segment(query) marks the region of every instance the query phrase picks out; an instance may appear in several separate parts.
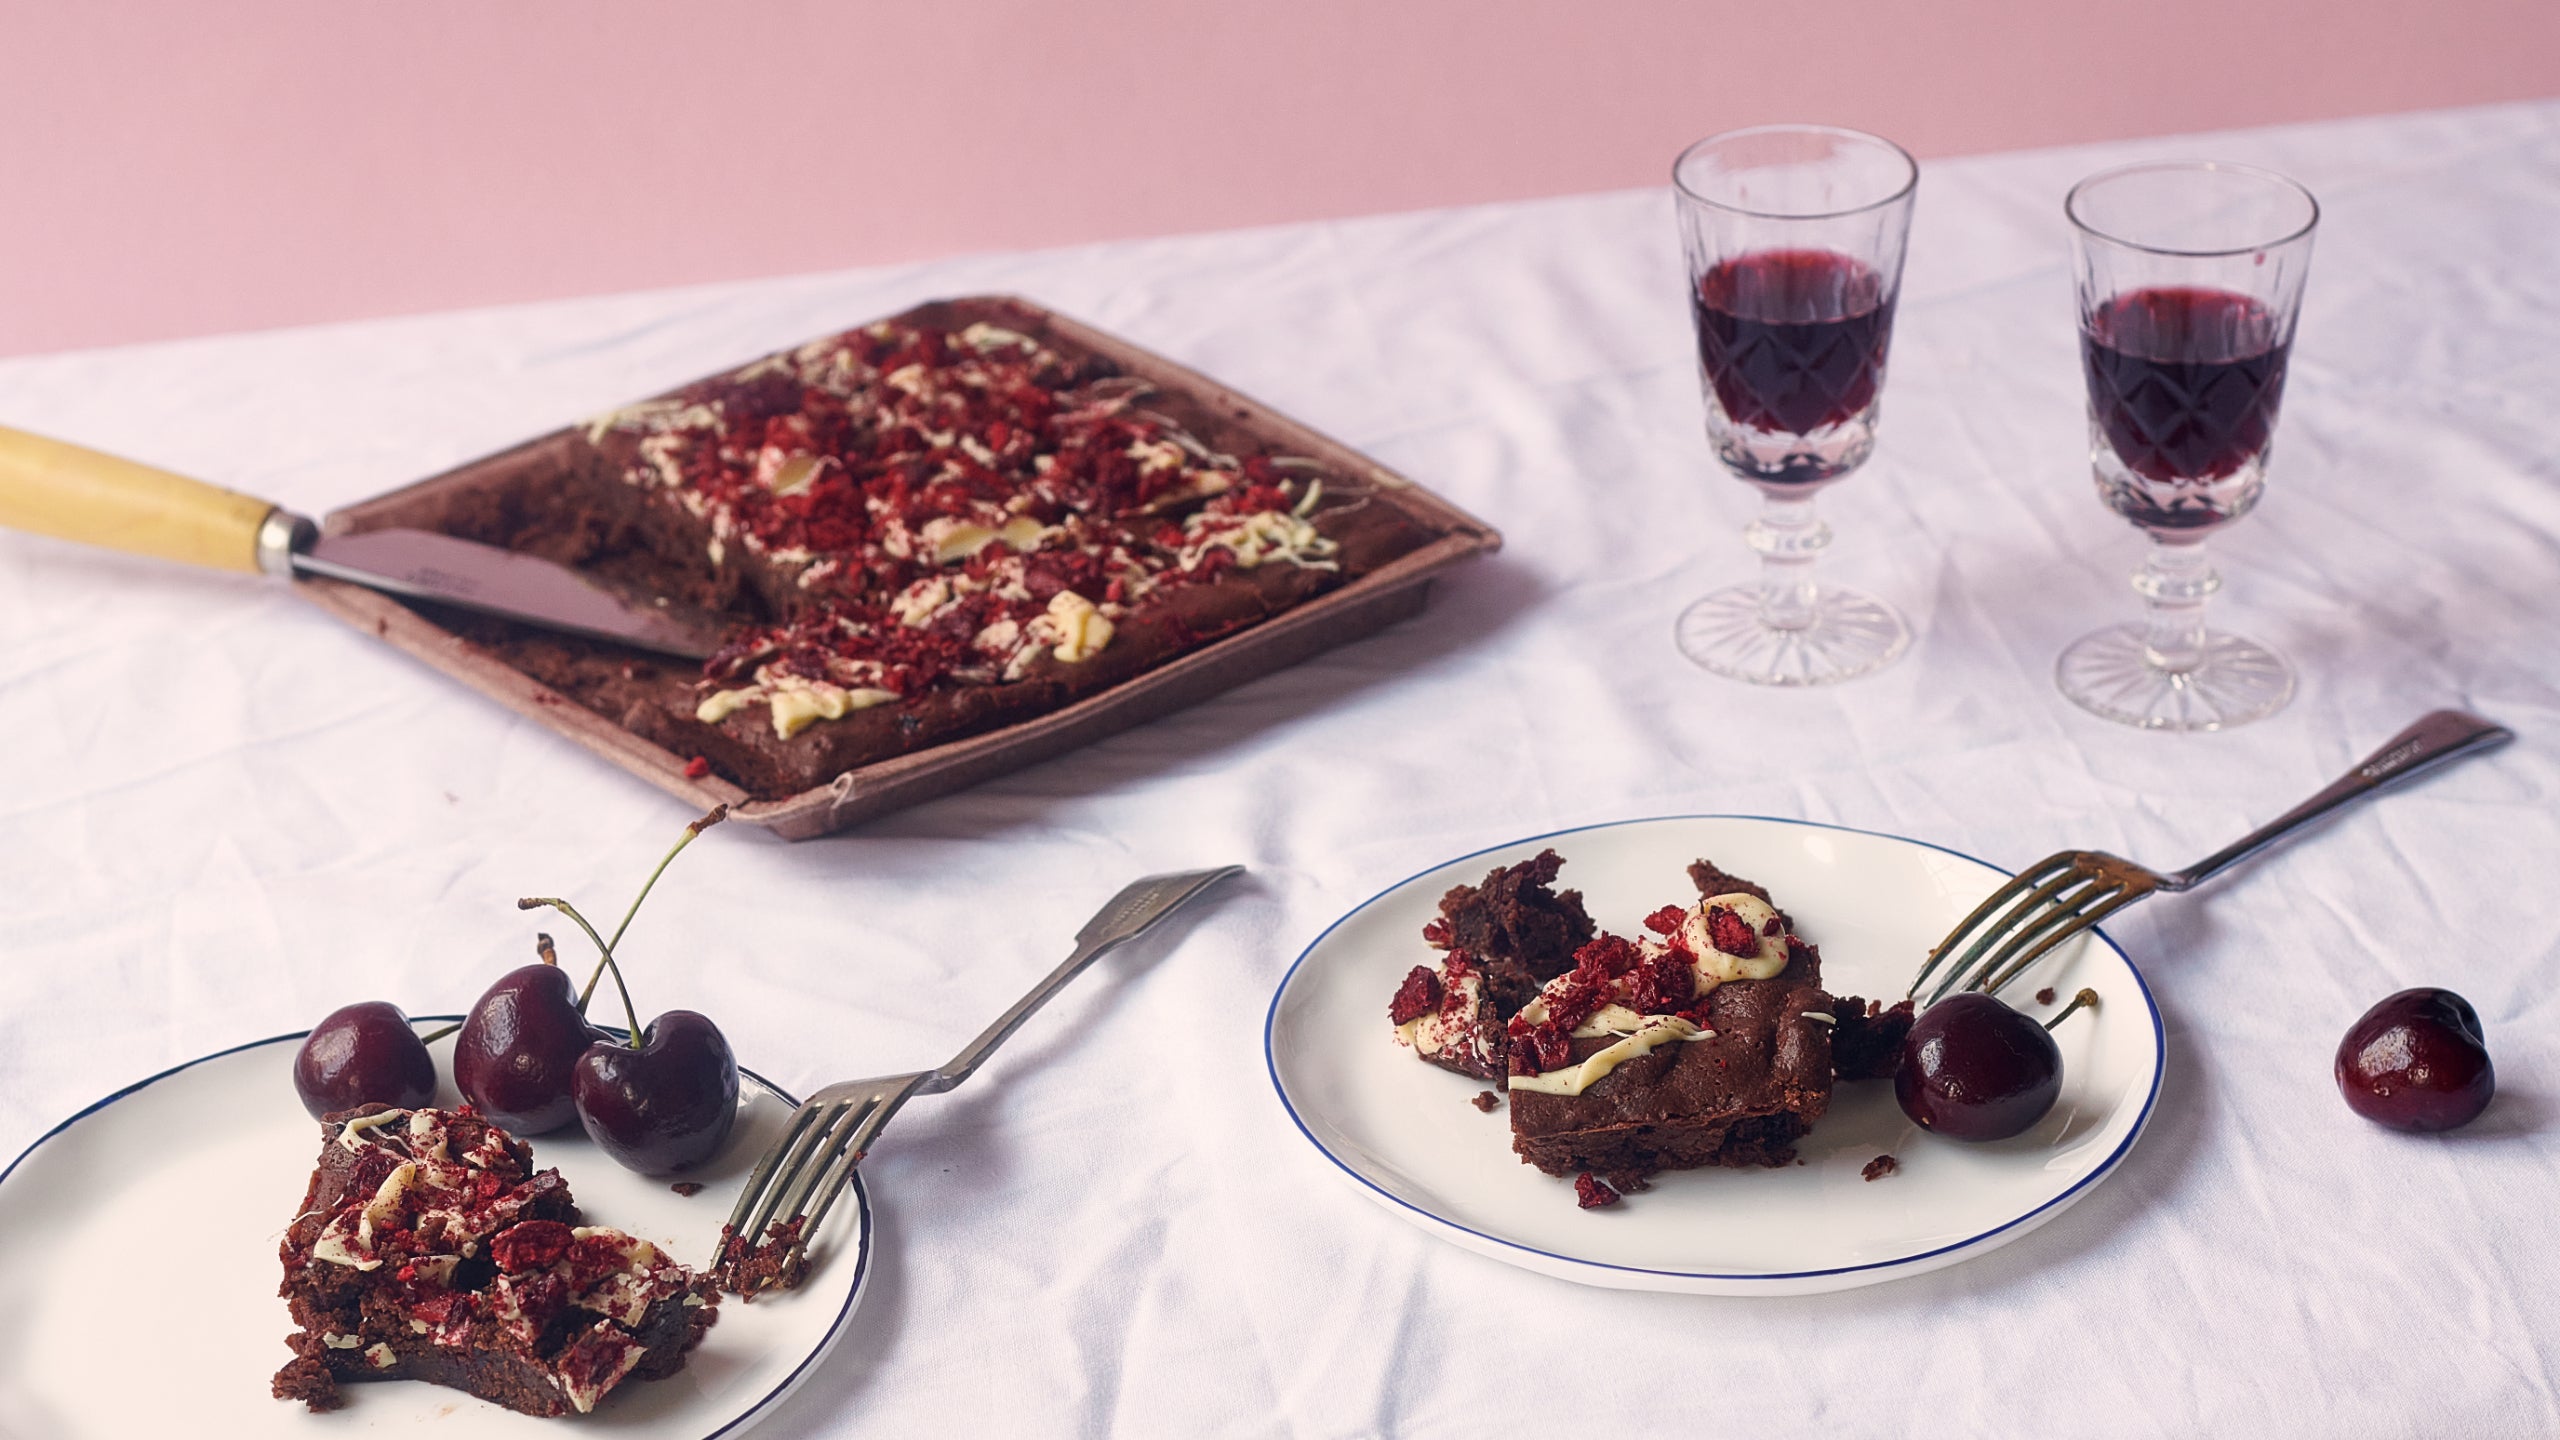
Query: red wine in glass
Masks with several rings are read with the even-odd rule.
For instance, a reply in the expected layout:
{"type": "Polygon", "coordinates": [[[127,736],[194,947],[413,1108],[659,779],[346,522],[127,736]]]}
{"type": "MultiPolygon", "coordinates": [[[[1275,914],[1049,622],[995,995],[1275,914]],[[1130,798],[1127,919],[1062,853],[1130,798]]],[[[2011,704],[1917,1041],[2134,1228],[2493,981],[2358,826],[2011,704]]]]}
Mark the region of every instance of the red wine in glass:
{"type": "Polygon", "coordinates": [[[2136,290],[2108,299],[2089,316],[2082,330],[2082,351],[2094,425],[2123,472],[2122,482],[2104,487],[2111,505],[2136,523],[2153,530],[2192,530],[2226,523],[2253,503],[2261,476],[2259,463],[2274,429],[2286,372],[2288,345],[2273,311],[2253,298],[2212,288],[2162,287],[2136,290]]]}
{"type": "MultiPolygon", "coordinates": [[[[1880,389],[1892,320],[1892,303],[1877,272],[1856,258],[1826,250],[1769,250],[1720,261],[1699,278],[1692,302],[1703,371],[1726,417],[1742,429],[1786,436],[1811,436],[1866,416],[1880,389]]],[[[1783,484],[1825,481],[1850,468],[1815,453],[1790,453],[1778,468],[1753,478],[1783,484]]]]}

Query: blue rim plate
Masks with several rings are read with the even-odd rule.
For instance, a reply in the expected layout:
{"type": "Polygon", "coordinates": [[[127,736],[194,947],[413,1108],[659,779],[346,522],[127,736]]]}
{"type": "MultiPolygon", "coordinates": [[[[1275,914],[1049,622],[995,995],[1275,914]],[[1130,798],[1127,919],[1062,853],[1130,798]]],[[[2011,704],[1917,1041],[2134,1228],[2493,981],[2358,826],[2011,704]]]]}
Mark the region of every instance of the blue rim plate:
{"type": "MultiPolygon", "coordinates": [[[[0,1316],[0,1432],[74,1439],[152,1434],[301,1435],[433,1421],[442,1437],[558,1434],[560,1422],[515,1414],[454,1391],[412,1382],[347,1386],[348,1408],[323,1418],[268,1396],[267,1377],[290,1356],[280,1341],[291,1327],[277,1291],[277,1246],[311,1167],[320,1133],[292,1093],[289,1067],[303,1031],[219,1050],[125,1086],[54,1126],[0,1172],[0,1288],[13,1302],[0,1316]],[[131,1350],[116,1339],[133,1326],[137,1296],[186,1317],[146,1332],[168,1340],[153,1352],[149,1385],[131,1384],[131,1350]]],[[[800,1384],[844,1331],[869,1279],[875,1220],[860,1175],[803,1288],[747,1306],[733,1298],[678,1375],[621,1388],[580,1425],[653,1440],[711,1440],[744,1432],[800,1384]]],[[[751,1164],[798,1103],[764,1077],[743,1070],[740,1123],[720,1158],[690,1178],[705,1187],[692,1197],[618,1167],[575,1130],[532,1139],[537,1165],[560,1167],[586,1214],[654,1241],[686,1263],[703,1264],[751,1164]]],[[[458,1017],[417,1017],[421,1028],[458,1017]]],[[[457,1103],[448,1082],[439,1104],[457,1103]]]]}
{"type": "Polygon", "coordinates": [[[2008,874],[1946,847],[1874,832],[1768,817],[1699,815],[1628,820],[1549,833],[1462,855],[1384,890],[1334,922],[1299,956],[1278,986],[1265,1021],[1266,1065],[1283,1108],[1332,1169],[1394,1214],[1453,1244],[1525,1269],[1599,1287],[1719,1294],[1801,1294],[1850,1288],[1937,1270],[2013,1242],[2084,1197],[2129,1155],[2157,1103],[2166,1058],[2162,1020],[2143,977],[2113,940],[2098,932],[2056,951],[2003,997],[2039,1016],[2053,1008],[2030,998],[2049,986],[2059,1002],[2085,984],[2103,1000],[2055,1032],[2065,1057],[2064,1093],[2044,1122],[2011,1141],[1972,1146],[1919,1132],[1900,1113],[1885,1082],[1841,1083],[1826,1117],[1799,1146],[1801,1164],[1772,1170],[1679,1172],[1606,1211],[1579,1211],[1570,1185],[1523,1166],[1510,1152],[1507,1110],[1480,1113],[1469,1102],[1484,1085],[1423,1064],[1393,1043],[1385,1006],[1402,975],[1435,958],[1418,936],[1446,889],[1553,847],[1566,861],[1559,888],[1579,888],[1600,927],[1630,934],[1653,908],[1693,896],[1684,867],[1698,857],[1763,883],[1823,952],[1824,984],[1832,993],[1898,1000],[1928,948],[2008,874]],[[1869,1160],[1890,1153],[1899,1168],[1874,1183],[1863,1178],[1869,1160]]]}

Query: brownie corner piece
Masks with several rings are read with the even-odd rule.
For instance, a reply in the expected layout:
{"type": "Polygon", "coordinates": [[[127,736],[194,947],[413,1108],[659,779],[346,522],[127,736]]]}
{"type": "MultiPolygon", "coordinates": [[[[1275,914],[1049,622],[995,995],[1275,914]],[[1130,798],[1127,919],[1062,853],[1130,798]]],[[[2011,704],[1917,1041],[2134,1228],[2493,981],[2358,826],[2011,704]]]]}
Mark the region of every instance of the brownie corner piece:
{"type": "Polygon", "coordinates": [[[1541,983],[1573,967],[1575,952],[1597,933],[1578,891],[1552,889],[1564,862],[1552,848],[1524,861],[1490,871],[1479,885],[1452,887],[1439,902],[1440,924],[1447,947],[1493,964],[1517,964],[1532,979],[1541,983]]]}

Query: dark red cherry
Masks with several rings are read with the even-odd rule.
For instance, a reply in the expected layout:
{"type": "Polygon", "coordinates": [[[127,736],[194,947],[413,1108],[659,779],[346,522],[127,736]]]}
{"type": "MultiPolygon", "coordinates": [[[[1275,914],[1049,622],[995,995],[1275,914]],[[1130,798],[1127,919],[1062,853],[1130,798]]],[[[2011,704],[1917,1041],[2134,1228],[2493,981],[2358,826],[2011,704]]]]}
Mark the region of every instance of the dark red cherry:
{"type": "Polygon", "coordinates": [[[313,1028],[296,1054],[293,1070],[295,1087],[307,1111],[315,1118],[372,1102],[403,1108],[418,1108],[433,1104],[437,1083],[434,1061],[402,1010],[386,1002],[372,1001],[348,1005],[331,1013],[313,1028]]]}
{"type": "Polygon", "coordinates": [[[1908,1032],[1894,1079],[1896,1098],[1907,1116],[1924,1129],[1956,1139],[1979,1141],[2005,1139],[2029,1129],[2050,1110],[2060,1090],[2061,1060],[2058,1047],[2042,1025],[1988,994],[1968,991],[1949,996],[1921,1014],[1908,1032]]]}
{"type": "Polygon", "coordinates": [[[2485,1109],[2494,1094],[2494,1071],[2475,1009],[2457,993],[2423,986],[2397,992],[2373,1006],[2347,1031],[2335,1055],[2334,1074],[2345,1103],[2359,1115],[2389,1128],[2417,1132],[2445,1131],[2467,1124],[2485,1109]]]}
{"type": "Polygon", "coordinates": [[[573,1070],[581,1053],[603,1034],[578,1011],[575,991],[569,976],[555,965],[531,964],[509,972],[489,987],[471,1009],[457,1037],[454,1064],[456,1088],[489,1120],[520,1135],[540,1135],[569,1124],[576,1114],[571,1092],[573,1070]]]}
{"type": "Polygon", "coordinates": [[[730,1131],[737,1109],[739,1078],[733,1052],[714,1023],[697,1012],[676,1009],[647,1025],[638,1048],[611,1038],[595,1041],[579,1056],[573,1073],[576,1111],[590,1137],[619,1163],[642,1174],[661,1175],[686,1169],[715,1155],[730,1131]]]}

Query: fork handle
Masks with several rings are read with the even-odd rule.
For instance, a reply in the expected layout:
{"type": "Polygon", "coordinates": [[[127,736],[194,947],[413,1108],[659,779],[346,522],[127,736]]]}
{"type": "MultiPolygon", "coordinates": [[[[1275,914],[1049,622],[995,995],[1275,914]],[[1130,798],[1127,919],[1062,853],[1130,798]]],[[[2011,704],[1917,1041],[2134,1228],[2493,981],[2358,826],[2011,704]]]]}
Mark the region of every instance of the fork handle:
{"type": "Polygon", "coordinates": [[[2163,890],[2183,891],[2201,883],[2230,866],[2251,857],[2350,804],[2463,757],[2496,747],[2514,738],[2512,730],[2459,710],[2439,710],[2422,717],[2391,739],[2351,771],[2291,811],[2192,866],[2164,877],[2163,890]]]}
{"type": "Polygon", "coordinates": [[[1095,961],[1129,937],[1112,937],[1097,943],[1080,941],[1070,955],[944,1066],[930,1073],[915,1093],[937,1094],[950,1090],[968,1078],[991,1053],[1025,1023],[1030,1016],[1095,961]]]}

